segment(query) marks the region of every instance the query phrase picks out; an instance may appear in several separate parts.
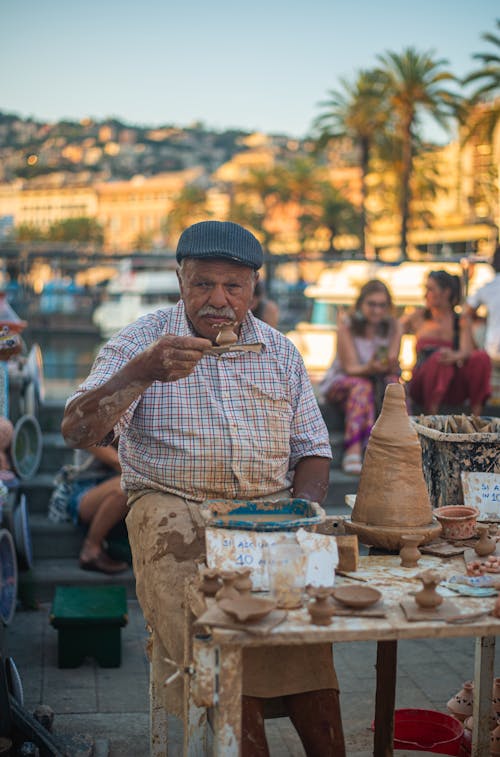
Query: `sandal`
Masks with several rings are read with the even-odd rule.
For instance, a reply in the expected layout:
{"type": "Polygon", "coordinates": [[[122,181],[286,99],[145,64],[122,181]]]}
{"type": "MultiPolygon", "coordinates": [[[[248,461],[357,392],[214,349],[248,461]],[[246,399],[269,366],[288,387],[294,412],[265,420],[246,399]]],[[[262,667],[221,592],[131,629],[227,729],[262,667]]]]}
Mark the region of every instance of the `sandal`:
{"type": "Polygon", "coordinates": [[[362,465],[362,461],[360,453],[349,453],[344,455],[342,462],[342,468],[343,472],[347,474],[358,475],[361,473],[362,465]]]}

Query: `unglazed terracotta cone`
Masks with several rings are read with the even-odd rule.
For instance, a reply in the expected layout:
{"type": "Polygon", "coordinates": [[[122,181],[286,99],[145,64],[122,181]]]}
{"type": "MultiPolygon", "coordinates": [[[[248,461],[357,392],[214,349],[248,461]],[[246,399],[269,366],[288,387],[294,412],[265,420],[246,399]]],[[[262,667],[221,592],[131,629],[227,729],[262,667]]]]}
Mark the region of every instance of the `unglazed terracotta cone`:
{"type": "Polygon", "coordinates": [[[423,474],[421,448],[417,433],[411,423],[406,408],[404,387],[400,384],[392,383],[387,386],[381,412],[371,432],[367,447],[354,507],[352,513],[352,521],[376,526],[399,527],[409,528],[426,526],[432,522],[432,509],[423,474]]]}

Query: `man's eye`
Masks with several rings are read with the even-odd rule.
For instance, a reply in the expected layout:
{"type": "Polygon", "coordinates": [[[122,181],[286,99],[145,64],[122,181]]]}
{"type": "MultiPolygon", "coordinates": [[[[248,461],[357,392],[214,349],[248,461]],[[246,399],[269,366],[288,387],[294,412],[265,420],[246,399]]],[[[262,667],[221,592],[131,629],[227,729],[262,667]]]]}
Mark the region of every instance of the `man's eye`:
{"type": "Polygon", "coordinates": [[[226,286],[229,291],[236,291],[240,289],[242,287],[238,284],[230,284],[226,286]]]}
{"type": "Polygon", "coordinates": [[[196,287],[202,289],[206,289],[210,288],[210,284],[207,282],[199,282],[195,284],[196,287]]]}

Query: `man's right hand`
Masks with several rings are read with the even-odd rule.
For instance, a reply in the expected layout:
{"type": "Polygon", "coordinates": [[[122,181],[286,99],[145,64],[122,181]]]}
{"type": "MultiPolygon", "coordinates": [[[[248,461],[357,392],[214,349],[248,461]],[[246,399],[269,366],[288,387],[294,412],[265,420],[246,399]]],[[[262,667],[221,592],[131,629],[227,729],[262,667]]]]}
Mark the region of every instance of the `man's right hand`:
{"type": "Polygon", "coordinates": [[[145,373],[152,381],[170,382],[186,377],[191,374],[199,361],[213,344],[207,339],[199,337],[165,335],[149,346],[142,354],[140,359],[145,373]]]}

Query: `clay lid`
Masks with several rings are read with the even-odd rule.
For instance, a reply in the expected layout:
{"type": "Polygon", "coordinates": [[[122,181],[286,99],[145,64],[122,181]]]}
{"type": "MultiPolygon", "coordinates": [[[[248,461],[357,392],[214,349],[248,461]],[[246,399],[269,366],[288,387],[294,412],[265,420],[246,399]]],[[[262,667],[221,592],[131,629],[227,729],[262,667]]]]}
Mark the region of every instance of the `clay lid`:
{"type": "Polygon", "coordinates": [[[366,451],[351,521],[370,526],[409,529],[426,526],[432,523],[432,510],[422,468],[422,454],[418,435],[411,422],[406,409],[404,386],[393,382],[386,387],[382,411],[371,432],[366,451]]]}

